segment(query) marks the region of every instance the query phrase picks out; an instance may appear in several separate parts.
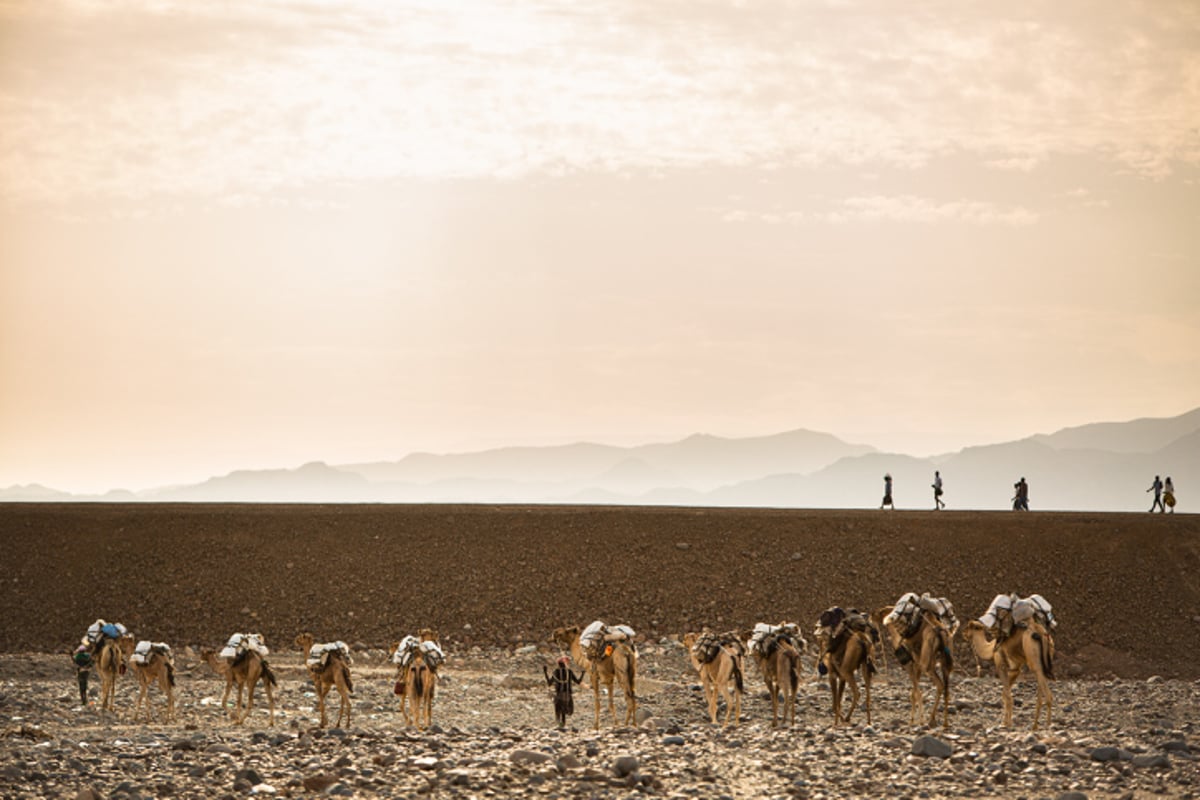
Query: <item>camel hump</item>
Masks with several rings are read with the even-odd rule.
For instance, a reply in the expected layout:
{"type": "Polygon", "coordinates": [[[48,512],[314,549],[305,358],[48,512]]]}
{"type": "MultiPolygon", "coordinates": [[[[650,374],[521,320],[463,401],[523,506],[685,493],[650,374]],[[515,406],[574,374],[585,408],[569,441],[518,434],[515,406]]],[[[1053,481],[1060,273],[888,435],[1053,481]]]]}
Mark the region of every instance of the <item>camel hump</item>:
{"type": "Polygon", "coordinates": [[[329,659],[336,655],[349,663],[350,657],[350,651],[345,642],[340,641],[312,645],[307,656],[306,663],[307,667],[322,669],[328,665],[329,659]]]}
{"type": "Polygon", "coordinates": [[[156,653],[164,656],[170,661],[172,657],[170,647],[167,643],[161,642],[156,643],[149,640],[141,640],[137,644],[133,652],[130,656],[131,663],[140,664],[146,664],[156,653]]]}
{"type": "Polygon", "coordinates": [[[392,658],[393,663],[403,666],[407,666],[411,661],[419,645],[419,641],[416,636],[406,635],[397,645],[393,653],[392,658]]]}
{"type": "Polygon", "coordinates": [[[445,654],[436,640],[428,639],[419,643],[418,646],[423,658],[430,668],[435,669],[443,663],[445,659],[445,654]]]}

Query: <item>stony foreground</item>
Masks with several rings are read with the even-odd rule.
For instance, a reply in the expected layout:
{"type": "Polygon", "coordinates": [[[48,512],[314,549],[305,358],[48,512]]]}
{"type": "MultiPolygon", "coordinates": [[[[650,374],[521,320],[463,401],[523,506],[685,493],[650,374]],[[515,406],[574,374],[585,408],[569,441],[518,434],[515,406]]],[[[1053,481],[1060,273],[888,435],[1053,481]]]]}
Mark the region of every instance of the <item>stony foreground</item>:
{"type": "MultiPolygon", "coordinates": [[[[450,650],[435,705],[433,729],[422,733],[405,725],[391,693],[393,670],[380,649],[355,653],[354,719],[345,729],[320,729],[299,653],[275,653],[271,658],[280,678],[276,726],[270,728],[261,687],[255,712],[244,727],[231,726],[219,706],[223,682],[185,651],[178,654],[178,717],[172,725],[135,723],[130,717],[135,691],[131,674],[121,679],[115,715],[80,708],[72,668],[65,655],[0,655],[0,796],[9,797],[251,797],[292,796],[581,797],[911,797],[1135,798],[1200,796],[1197,732],[1200,682],[1176,680],[1061,680],[1053,684],[1057,704],[1053,724],[1040,733],[1029,732],[1034,691],[1027,675],[1017,689],[1016,730],[998,728],[1000,689],[994,676],[974,677],[974,664],[955,674],[949,732],[908,725],[908,687],[893,663],[875,682],[873,725],[859,711],[850,727],[831,728],[828,686],[813,678],[801,688],[797,728],[772,730],[769,701],[754,668],[749,666],[741,725],[724,731],[708,724],[698,685],[680,644],[666,639],[641,647],[639,727],[593,730],[590,691],[577,692],[573,729],[554,731],[550,694],[539,672],[559,654],[544,648],[450,650]]],[[[151,695],[161,714],[162,695],[151,695]]]]}

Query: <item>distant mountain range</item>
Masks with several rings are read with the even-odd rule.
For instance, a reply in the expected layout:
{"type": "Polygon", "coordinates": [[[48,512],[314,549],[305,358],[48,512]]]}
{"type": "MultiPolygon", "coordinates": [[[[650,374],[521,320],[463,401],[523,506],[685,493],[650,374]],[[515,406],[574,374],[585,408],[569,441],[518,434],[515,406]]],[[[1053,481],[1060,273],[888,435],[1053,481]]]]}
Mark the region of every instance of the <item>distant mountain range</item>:
{"type": "Polygon", "coordinates": [[[588,443],[542,447],[508,447],[461,454],[414,453],[397,461],[336,465],[314,462],[292,469],[237,471],[193,485],[164,487],[135,493],[118,489],[102,495],[74,495],[35,484],[0,489],[0,501],[26,501],[532,503],[871,508],[879,505],[885,472],[893,475],[898,508],[931,508],[933,470],[941,470],[949,509],[1003,509],[1011,506],[1012,485],[1022,476],[1029,482],[1032,509],[1134,511],[1150,507],[1151,497],[1145,492],[1156,475],[1171,476],[1180,493],[1180,511],[1189,508],[1189,495],[1200,503],[1200,412],[1199,408],[1176,417],[1097,423],[927,458],[881,452],[870,446],[847,443],[829,434],[800,429],[768,436],[735,439],[699,434],[674,442],[625,447],[588,443]]]}

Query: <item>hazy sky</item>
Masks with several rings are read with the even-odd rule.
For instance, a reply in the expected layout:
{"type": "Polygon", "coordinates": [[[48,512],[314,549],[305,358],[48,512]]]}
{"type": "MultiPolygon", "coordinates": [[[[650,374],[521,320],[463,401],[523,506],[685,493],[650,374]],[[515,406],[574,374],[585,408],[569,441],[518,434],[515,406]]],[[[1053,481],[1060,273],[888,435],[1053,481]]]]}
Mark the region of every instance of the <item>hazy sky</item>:
{"type": "Polygon", "coordinates": [[[190,482],[237,468],[401,458],[405,453],[586,440],[633,444],[703,432],[737,437],[805,427],[918,456],[1093,421],[1175,415],[1200,405],[1200,5],[1192,0],[1044,2],[607,2],[78,1],[0,0],[0,487],[31,481],[78,492],[190,482]]]}

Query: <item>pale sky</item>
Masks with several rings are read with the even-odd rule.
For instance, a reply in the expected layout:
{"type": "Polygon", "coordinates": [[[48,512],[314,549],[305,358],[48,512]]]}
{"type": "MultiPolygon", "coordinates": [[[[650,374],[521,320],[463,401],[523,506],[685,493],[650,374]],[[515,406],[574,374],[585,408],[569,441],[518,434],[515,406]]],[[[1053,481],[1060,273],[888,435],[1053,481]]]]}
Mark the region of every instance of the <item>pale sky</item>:
{"type": "Polygon", "coordinates": [[[696,432],[742,437],[804,427],[920,456],[1089,422],[1176,415],[1200,405],[1200,5],[1193,0],[997,2],[729,2],[629,0],[576,2],[241,0],[227,2],[0,0],[0,487],[34,482],[78,492],[193,482],[235,469],[402,458],[406,453],[587,440],[623,444],[674,439],[696,432]]]}

